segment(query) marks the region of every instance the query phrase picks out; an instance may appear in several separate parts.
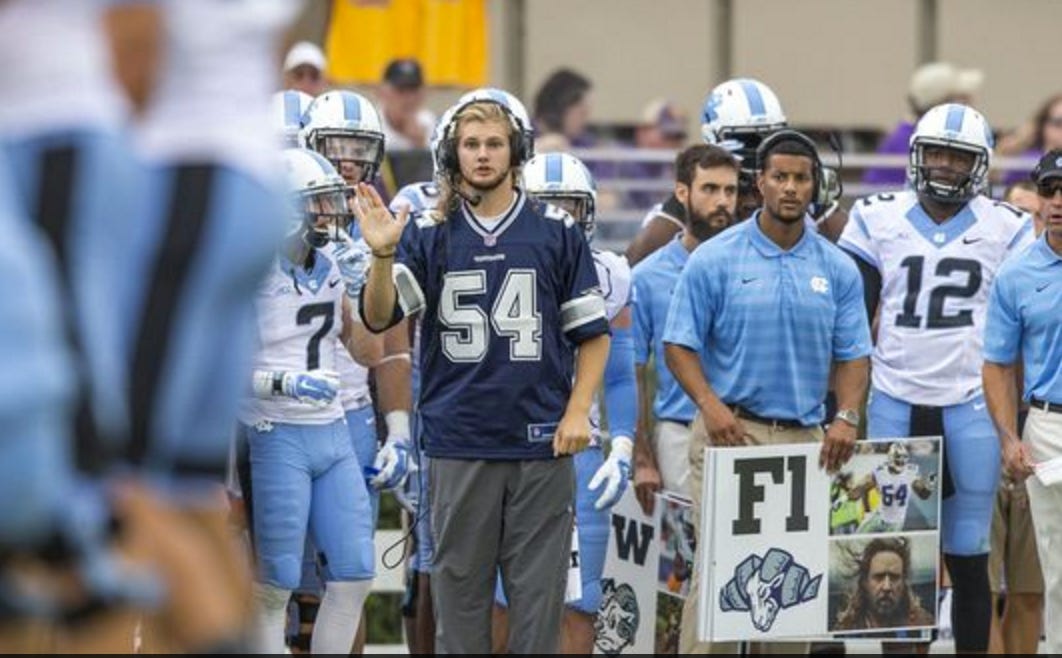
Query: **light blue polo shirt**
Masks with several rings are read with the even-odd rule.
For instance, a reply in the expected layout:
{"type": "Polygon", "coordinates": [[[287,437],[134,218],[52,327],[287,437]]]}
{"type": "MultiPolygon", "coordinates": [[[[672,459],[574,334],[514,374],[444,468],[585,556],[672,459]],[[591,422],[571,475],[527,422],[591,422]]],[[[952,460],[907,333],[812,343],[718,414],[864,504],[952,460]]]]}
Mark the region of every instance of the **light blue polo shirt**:
{"type": "Polygon", "coordinates": [[[636,265],[633,269],[634,300],[633,307],[633,332],[635,344],[635,363],[643,367],[649,360],[650,354],[654,355],[657,385],[653,408],[655,418],[691,422],[696,412],[695,406],[666,366],[664,354],[663,335],[672,296],[683,268],[689,259],[689,253],[683,245],[680,235],[636,265]]]}
{"type": "Polygon", "coordinates": [[[1027,402],[1031,397],[1062,404],[1062,258],[1047,244],[1046,233],[1025,249],[1007,260],[994,280],[990,295],[985,328],[984,359],[992,363],[1013,364],[1021,358],[1024,365],[1024,398],[1027,402]]]}
{"type": "Polygon", "coordinates": [[[815,232],[807,230],[792,250],[782,250],[761,231],[757,214],[699,246],[690,257],[673,296],[663,340],[699,352],[706,378],[722,401],[743,406],[756,415],[811,425],[822,422],[831,362],[852,360],[870,355],[871,343],[860,275],[853,259],[815,232]]]}

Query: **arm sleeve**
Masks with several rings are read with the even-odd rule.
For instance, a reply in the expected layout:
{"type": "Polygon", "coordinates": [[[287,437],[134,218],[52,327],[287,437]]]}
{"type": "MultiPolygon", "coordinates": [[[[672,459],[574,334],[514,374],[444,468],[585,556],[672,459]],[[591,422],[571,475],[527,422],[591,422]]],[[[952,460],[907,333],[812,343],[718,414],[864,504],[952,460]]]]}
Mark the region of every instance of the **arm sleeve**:
{"type": "Polygon", "coordinates": [[[1013,293],[1012,281],[1005,268],[994,281],[990,293],[986,318],[983,354],[985,361],[1006,365],[1013,364],[1018,360],[1022,336],[1022,328],[1021,317],[1013,293]]]}
{"type": "Polygon", "coordinates": [[[836,361],[848,361],[868,356],[872,351],[868,316],[865,310],[862,280],[855,264],[848,259],[841,258],[837,280],[836,301],[836,316],[833,343],[833,356],[836,361]]]}
{"type": "Polygon", "coordinates": [[[637,393],[634,363],[634,350],[632,330],[628,328],[613,328],[610,350],[604,374],[604,392],[606,408],[608,413],[609,431],[612,437],[620,436],[633,437],[635,429],[637,408],[637,393]]]}
{"type": "Polygon", "coordinates": [[[561,328],[569,340],[577,344],[596,336],[609,333],[609,324],[607,318],[604,299],[601,293],[598,279],[591,251],[579,228],[572,222],[564,228],[564,259],[565,275],[563,279],[565,288],[560,306],[561,328]]]}
{"type": "Polygon", "coordinates": [[[643,365],[648,362],[652,348],[653,328],[649,294],[645,286],[645,276],[637,270],[633,275],[633,288],[634,292],[632,307],[632,340],[635,365],[643,365]]]}
{"type": "Polygon", "coordinates": [[[880,272],[881,264],[876,242],[871,235],[860,207],[862,203],[856,203],[850,211],[849,218],[837,244],[854,258],[863,281],[864,303],[868,319],[872,318],[878,306],[882,287],[882,281],[880,272]]]}
{"type": "MultiPolygon", "coordinates": [[[[716,300],[715,287],[712,283],[716,277],[710,262],[706,257],[709,252],[701,249],[692,255],[681,275],[672,297],[663,334],[663,342],[680,345],[697,352],[701,352],[704,346],[704,341],[713,319],[716,300]]],[[[724,281],[716,281],[715,285],[725,285],[724,281]]],[[[719,279],[725,273],[719,272],[719,279]]]]}

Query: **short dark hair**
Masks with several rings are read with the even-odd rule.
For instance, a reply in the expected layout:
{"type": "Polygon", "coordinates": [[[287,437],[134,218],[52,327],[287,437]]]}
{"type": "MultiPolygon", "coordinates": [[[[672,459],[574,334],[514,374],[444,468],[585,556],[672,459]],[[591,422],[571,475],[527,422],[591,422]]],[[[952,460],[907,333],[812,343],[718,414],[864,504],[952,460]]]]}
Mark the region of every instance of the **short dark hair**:
{"type": "Polygon", "coordinates": [[[1005,201],[1015,190],[1022,190],[1035,193],[1037,192],[1037,184],[1031,180],[1019,180],[1007,186],[1002,197],[1005,201]]]}
{"type": "Polygon", "coordinates": [[[739,173],[739,164],[732,154],[718,145],[701,143],[690,146],[680,152],[677,156],[675,162],[675,181],[687,185],[692,185],[696,168],[705,169],[720,167],[726,167],[732,169],[735,173],[739,173]]]}
{"type": "Polygon", "coordinates": [[[578,103],[592,87],[590,80],[584,76],[564,67],[553,72],[545,81],[539,89],[534,100],[534,118],[543,131],[558,133],[562,131],[563,117],[568,108],[578,103]]]}
{"type": "Polygon", "coordinates": [[[782,155],[791,155],[805,157],[812,161],[813,169],[818,159],[818,154],[809,145],[798,139],[786,138],[772,144],[760,154],[761,160],[758,164],[761,170],[766,170],[771,155],[777,154],[782,155]]]}

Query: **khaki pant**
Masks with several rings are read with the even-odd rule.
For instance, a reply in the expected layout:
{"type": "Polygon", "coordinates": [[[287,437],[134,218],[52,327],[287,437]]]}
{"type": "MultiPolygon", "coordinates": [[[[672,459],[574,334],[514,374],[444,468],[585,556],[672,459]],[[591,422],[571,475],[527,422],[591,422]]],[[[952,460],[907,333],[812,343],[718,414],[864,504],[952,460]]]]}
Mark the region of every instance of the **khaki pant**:
{"type": "MultiPolygon", "coordinates": [[[[692,500],[692,518],[697,529],[697,543],[695,565],[700,566],[705,542],[700,540],[700,525],[703,497],[702,487],[704,464],[704,450],[710,443],[702,418],[698,412],[693,422],[690,433],[689,458],[690,465],[688,493],[692,500]]],[[[698,604],[700,580],[699,568],[694,568],[689,593],[684,606],[679,647],[679,654],[739,654],[738,642],[704,643],[697,642],[698,604]]],[[[764,445],[821,442],[824,436],[822,429],[816,426],[806,428],[774,429],[769,425],[742,419],[746,432],[751,436],[747,440],[748,445],[764,445]]],[[[807,654],[808,643],[773,643],[755,643],[755,652],[759,654],[807,654]]]]}
{"type": "Polygon", "coordinates": [[[689,484],[689,445],[691,429],[684,424],[661,420],[656,423],[654,434],[654,451],[661,479],[662,488],[667,491],[686,496],[689,484]]]}
{"type": "MultiPolygon", "coordinates": [[[[1062,483],[1046,487],[1033,475],[1026,482],[1045,590],[1045,610],[1044,627],[1046,631],[1046,653],[1054,655],[1062,654],[1062,483]]],[[[1030,409],[1025,426],[1023,440],[1030,450],[1033,461],[1038,462],[1062,456],[1062,414],[1035,409],[1030,409]]]]}

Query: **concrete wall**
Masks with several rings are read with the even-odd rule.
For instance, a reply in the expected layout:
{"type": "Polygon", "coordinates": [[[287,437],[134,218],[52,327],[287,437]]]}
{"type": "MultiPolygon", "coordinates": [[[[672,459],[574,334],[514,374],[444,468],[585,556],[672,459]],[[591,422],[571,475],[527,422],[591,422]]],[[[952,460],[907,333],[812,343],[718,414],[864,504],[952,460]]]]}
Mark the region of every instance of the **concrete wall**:
{"type": "MultiPolygon", "coordinates": [[[[634,121],[648,100],[656,96],[671,97],[696,115],[707,90],[727,74],[759,77],[776,89],[792,121],[805,125],[828,124],[856,127],[890,128],[905,111],[907,79],[924,54],[985,70],[986,83],[977,101],[997,127],[1010,127],[1024,120],[1044,98],[1062,88],[1062,76],[1055,53],[1062,24],[1062,0],[721,0],[526,0],[490,0],[494,14],[522,5],[525,31],[522,96],[530,101],[537,86],[555,67],[570,66],[595,81],[594,116],[601,121],[634,121]],[[731,7],[729,21],[721,26],[720,7],[731,7]],[[727,55],[719,56],[720,34],[727,55]]],[[[509,87],[511,61],[491,68],[495,83],[509,87]]],[[[505,29],[513,23],[491,19],[495,46],[506,39],[505,29]]]]}

